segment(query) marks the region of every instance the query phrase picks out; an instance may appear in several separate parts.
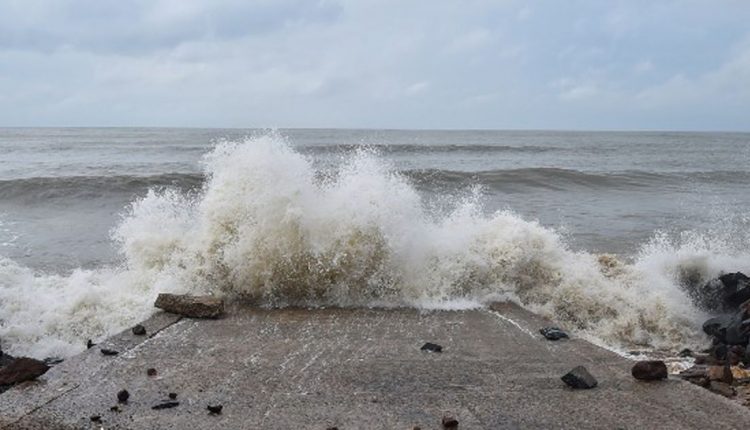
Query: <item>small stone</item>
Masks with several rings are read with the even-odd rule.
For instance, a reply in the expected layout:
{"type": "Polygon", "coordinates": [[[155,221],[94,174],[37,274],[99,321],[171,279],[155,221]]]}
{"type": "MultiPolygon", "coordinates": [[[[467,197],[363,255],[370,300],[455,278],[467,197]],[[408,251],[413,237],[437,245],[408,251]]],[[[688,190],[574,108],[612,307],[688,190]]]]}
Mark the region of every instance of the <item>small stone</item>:
{"type": "Polygon", "coordinates": [[[98,423],[101,422],[101,416],[97,415],[93,415],[91,416],[90,417],[90,421],[98,423]]]}
{"type": "Polygon", "coordinates": [[[421,348],[422,351],[432,352],[441,353],[442,351],[442,346],[438,344],[427,342],[421,348]]]}
{"type": "Polygon", "coordinates": [[[457,429],[459,424],[458,420],[454,417],[450,415],[444,415],[442,419],[442,424],[443,428],[450,429],[457,429]]]}
{"type": "Polygon", "coordinates": [[[48,357],[43,360],[43,361],[46,365],[51,366],[53,366],[61,363],[64,362],[64,359],[59,357],[48,357]]]}
{"type": "Polygon", "coordinates": [[[147,373],[148,376],[154,376],[158,373],[157,372],[155,368],[149,368],[146,373],[147,373]]]}
{"type": "Polygon", "coordinates": [[[104,349],[104,348],[100,350],[101,353],[106,356],[112,356],[117,355],[120,353],[117,351],[109,349],[104,349]]]}
{"type": "Polygon", "coordinates": [[[732,397],[736,395],[735,389],[730,385],[723,382],[717,381],[711,381],[708,387],[709,390],[715,393],[722,395],[726,397],[732,397]]]}
{"type": "Polygon", "coordinates": [[[50,368],[48,365],[41,361],[26,357],[20,357],[15,359],[6,366],[0,369],[0,385],[10,385],[26,381],[33,380],[47,372],[50,368]]]}
{"type": "Polygon", "coordinates": [[[640,380],[649,381],[665,379],[668,377],[668,371],[665,363],[660,360],[649,360],[645,361],[638,361],[632,368],[631,373],[634,378],[640,380]]]}
{"type": "Polygon", "coordinates": [[[127,390],[123,389],[117,393],[117,398],[119,403],[127,403],[128,400],[130,396],[129,392],[127,390]]]}
{"type": "Polygon", "coordinates": [[[217,298],[210,296],[198,296],[170,294],[160,293],[155,301],[154,306],[168,312],[194,318],[218,318],[224,312],[224,303],[222,299],[217,298]]]}
{"type": "Polygon", "coordinates": [[[175,400],[177,397],[177,393],[171,392],[169,394],[168,392],[168,396],[171,400],[175,400]]]}
{"type": "Polygon", "coordinates": [[[327,427],[326,430],[338,430],[338,427],[334,426],[330,426],[332,427],[327,427]]]}
{"type": "Polygon", "coordinates": [[[567,385],[575,389],[590,389],[596,387],[598,383],[596,379],[590,374],[584,366],[578,366],[560,378],[567,384],[567,385]]]}
{"type": "Polygon", "coordinates": [[[158,410],[172,408],[179,406],[180,403],[175,401],[172,401],[168,402],[164,402],[156,405],[151,408],[154,410],[158,410]]]}
{"type": "Polygon", "coordinates": [[[139,324],[131,328],[133,334],[139,336],[146,335],[146,330],[144,326],[140,324],[139,324]]]}
{"type": "Polygon", "coordinates": [[[556,327],[546,327],[541,329],[540,328],[540,333],[548,340],[556,341],[565,338],[569,337],[567,333],[556,327]]]}
{"type": "Polygon", "coordinates": [[[223,405],[219,404],[217,405],[208,405],[207,408],[210,414],[220,414],[222,413],[223,405]]]}
{"type": "Polygon", "coordinates": [[[419,426],[413,426],[412,430],[421,430],[421,427],[419,426]]]}
{"type": "Polygon", "coordinates": [[[97,344],[93,343],[91,339],[88,339],[86,345],[87,349],[91,349],[92,347],[96,345],[97,344]]]}
{"type": "Polygon", "coordinates": [[[688,348],[684,348],[686,349],[681,350],[678,355],[681,357],[693,357],[694,355],[693,351],[688,348]]]}
{"type": "Polygon", "coordinates": [[[733,380],[733,375],[730,367],[728,365],[724,366],[711,366],[707,368],[706,375],[710,381],[717,381],[722,382],[728,384],[732,384],[733,380]]]}
{"type": "Polygon", "coordinates": [[[120,411],[121,413],[121,408],[117,405],[110,407],[110,411],[119,413],[120,411]]]}

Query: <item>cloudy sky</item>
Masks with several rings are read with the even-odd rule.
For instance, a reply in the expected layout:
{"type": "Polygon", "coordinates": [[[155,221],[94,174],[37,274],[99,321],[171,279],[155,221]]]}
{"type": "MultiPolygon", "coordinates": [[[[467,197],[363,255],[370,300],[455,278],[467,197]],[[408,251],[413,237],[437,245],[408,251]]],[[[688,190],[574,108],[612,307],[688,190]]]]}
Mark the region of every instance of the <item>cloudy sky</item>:
{"type": "Polygon", "coordinates": [[[5,0],[0,3],[0,126],[148,126],[438,128],[750,130],[750,0],[601,1],[353,0],[5,0]]]}

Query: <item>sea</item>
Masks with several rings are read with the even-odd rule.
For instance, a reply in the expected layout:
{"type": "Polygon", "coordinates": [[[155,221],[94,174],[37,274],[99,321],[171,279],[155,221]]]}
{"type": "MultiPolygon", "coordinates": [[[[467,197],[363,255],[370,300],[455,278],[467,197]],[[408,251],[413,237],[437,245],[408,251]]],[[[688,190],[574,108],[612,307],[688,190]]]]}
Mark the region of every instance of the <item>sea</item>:
{"type": "Polygon", "coordinates": [[[616,349],[645,348],[674,351],[705,342],[699,326],[709,313],[697,305],[703,283],[724,272],[750,271],[750,133],[286,129],[104,128],[1,128],[0,133],[0,345],[7,353],[37,357],[68,356],[83,350],[86,340],[107,337],[151,315],[158,292],[211,294],[268,307],[414,307],[424,311],[477,308],[497,300],[508,300],[548,317],[577,334],[616,349]]]}

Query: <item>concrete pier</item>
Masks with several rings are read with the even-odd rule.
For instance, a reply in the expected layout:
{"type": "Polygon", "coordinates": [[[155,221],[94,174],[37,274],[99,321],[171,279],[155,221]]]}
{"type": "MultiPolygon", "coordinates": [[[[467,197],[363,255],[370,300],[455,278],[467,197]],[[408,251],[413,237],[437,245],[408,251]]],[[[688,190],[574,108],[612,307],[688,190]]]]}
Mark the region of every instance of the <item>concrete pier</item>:
{"type": "Polygon", "coordinates": [[[229,308],[226,317],[216,320],[192,320],[161,312],[144,323],[148,336],[135,336],[128,330],[58,365],[37,381],[22,384],[0,395],[0,429],[330,429],[438,429],[444,413],[457,417],[460,429],[740,429],[750,424],[750,412],[733,402],[678,379],[649,383],[635,381],[629,374],[633,362],[579,339],[547,341],[537,331],[548,322],[513,305],[497,305],[491,310],[456,311],[300,309],[269,310],[241,307],[229,308]],[[585,365],[599,381],[597,389],[576,391],[566,387],[559,377],[576,365],[585,365]],[[166,401],[173,391],[180,406],[154,411],[153,406],[166,401]],[[419,351],[425,341],[443,345],[442,354],[419,351]],[[115,411],[118,390],[127,389],[131,397],[115,411]],[[205,407],[222,403],[222,414],[210,415],[205,407]],[[102,356],[100,347],[118,350],[117,356],[102,356]],[[155,376],[146,375],[149,367],[158,370],[155,376]],[[100,415],[101,423],[91,422],[92,415],[100,415]]]}

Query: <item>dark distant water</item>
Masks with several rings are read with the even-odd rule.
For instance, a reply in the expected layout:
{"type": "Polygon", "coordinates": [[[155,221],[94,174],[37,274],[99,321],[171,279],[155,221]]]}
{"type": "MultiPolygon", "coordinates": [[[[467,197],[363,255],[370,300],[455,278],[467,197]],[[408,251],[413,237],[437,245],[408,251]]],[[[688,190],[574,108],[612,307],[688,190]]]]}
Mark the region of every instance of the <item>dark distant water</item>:
{"type": "MultiPolygon", "coordinates": [[[[750,206],[750,134],[722,133],[670,133],[514,131],[279,130],[297,150],[311,158],[322,171],[333,170],[355,151],[368,147],[416,185],[427,204],[439,213],[443,204],[479,185],[486,213],[508,208],[527,219],[534,219],[565,233],[574,249],[630,255],[656,232],[709,231],[714,228],[745,228],[750,206]]],[[[184,190],[199,189],[203,183],[201,157],[220,139],[232,140],[259,133],[255,130],[110,128],[100,129],[42,129],[0,129],[0,255],[23,265],[55,272],[110,263],[118,258],[108,236],[130,202],[145,194],[150,187],[177,187],[184,190]]]]}

